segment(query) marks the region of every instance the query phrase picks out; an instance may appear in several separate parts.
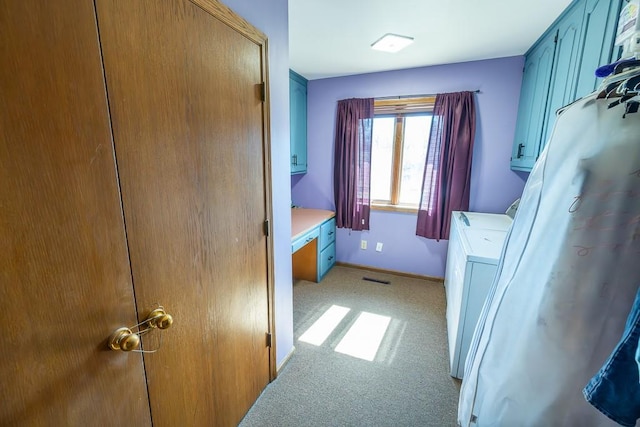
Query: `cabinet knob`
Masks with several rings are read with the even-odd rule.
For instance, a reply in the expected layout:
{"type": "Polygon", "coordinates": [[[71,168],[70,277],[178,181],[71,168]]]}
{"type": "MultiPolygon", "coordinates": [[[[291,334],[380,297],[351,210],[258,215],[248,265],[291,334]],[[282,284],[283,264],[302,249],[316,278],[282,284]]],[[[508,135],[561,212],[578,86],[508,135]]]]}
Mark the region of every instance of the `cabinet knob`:
{"type": "Polygon", "coordinates": [[[520,143],[518,146],[517,157],[518,159],[522,157],[522,149],[524,148],[524,144],[520,143]]]}

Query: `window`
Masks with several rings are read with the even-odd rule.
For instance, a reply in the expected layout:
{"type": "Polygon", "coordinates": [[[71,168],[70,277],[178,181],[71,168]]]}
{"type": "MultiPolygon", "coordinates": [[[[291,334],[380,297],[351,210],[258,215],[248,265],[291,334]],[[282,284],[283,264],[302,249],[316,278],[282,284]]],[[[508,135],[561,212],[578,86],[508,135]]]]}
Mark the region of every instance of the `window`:
{"type": "Polygon", "coordinates": [[[373,125],[371,171],[371,192],[372,208],[403,211],[416,211],[420,202],[423,175],[431,124],[434,97],[426,98],[406,98],[390,100],[376,100],[374,105],[375,115],[373,125]]]}

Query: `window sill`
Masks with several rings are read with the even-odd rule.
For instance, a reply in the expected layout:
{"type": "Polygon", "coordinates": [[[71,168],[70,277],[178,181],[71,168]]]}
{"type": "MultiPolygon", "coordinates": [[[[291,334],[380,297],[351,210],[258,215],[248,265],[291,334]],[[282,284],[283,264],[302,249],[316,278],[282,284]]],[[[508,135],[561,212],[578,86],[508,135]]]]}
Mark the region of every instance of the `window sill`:
{"type": "Polygon", "coordinates": [[[396,205],[377,203],[371,203],[370,207],[372,210],[387,211],[406,213],[414,214],[418,214],[418,206],[396,205]]]}

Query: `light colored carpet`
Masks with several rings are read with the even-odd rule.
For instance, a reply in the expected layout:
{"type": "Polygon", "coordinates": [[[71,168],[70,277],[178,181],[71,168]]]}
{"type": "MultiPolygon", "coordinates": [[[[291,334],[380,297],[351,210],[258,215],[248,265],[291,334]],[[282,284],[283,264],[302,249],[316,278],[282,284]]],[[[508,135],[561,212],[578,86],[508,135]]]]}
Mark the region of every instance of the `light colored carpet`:
{"type": "Polygon", "coordinates": [[[294,342],[296,350],[275,381],[269,384],[242,422],[240,427],[337,426],[455,426],[460,382],[449,376],[446,332],[444,288],[441,283],[336,266],[329,273],[320,284],[298,280],[294,285],[294,342]],[[390,322],[373,361],[369,361],[334,351],[358,316],[363,312],[390,317],[390,322]],[[349,308],[349,312],[322,344],[318,346],[299,341],[300,336],[328,309],[334,305],[349,308]],[[391,281],[390,286],[362,280],[364,276],[391,281]]]}

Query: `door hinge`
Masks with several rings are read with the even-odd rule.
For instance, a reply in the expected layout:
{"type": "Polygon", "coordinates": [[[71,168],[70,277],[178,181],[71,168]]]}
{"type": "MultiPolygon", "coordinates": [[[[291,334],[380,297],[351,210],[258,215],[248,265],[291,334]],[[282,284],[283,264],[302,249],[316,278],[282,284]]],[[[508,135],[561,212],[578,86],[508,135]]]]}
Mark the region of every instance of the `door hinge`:
{"type": "Polygon", "coordinates": [[[264,235],[268,237],[269,235],[269,227],[270,229],[269,219],[266,219],[264,222],[264,235]]]}
{"type": "Polygon", "coordinates": [[[260,85],[260,91],[261,101],[264,102],[266,101],[266,86],[265,82],[262,82],[260,85]]]}
{"type": "Polygon", "coordinates": [[[267,347],[271,347],[272,345],[272,335],[269,331],[267,334],[266,332],[266,345],[267,347]]]}

